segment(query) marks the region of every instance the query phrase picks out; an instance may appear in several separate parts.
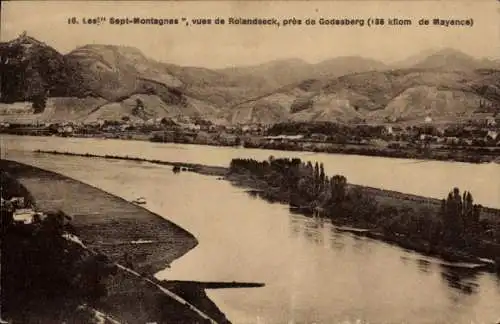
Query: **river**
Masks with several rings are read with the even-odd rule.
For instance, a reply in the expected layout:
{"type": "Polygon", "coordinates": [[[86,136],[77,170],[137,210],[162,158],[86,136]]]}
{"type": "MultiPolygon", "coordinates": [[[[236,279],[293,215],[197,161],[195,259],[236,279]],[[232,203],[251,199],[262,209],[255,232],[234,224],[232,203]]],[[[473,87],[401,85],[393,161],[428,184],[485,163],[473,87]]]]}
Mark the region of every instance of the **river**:
{"type": "Polygon", "coordinates": [[[267,285],[262,288],[211,290],[208,294],[233,323],[277,323],[424,323],[491,324],[500,319],[500,279],[494,275],[447,267],[437,260],[380,242],[339,232],[328,221],[291,214],[285,205],[271,204],[249,195],[241,189],[212,177],[189,173],[174,174],[169,167],[137,162],[64,156],[34,155],[25,152],[36,149],[69,151],[83,153],[124,155],[226,166],[232,157],[298,156],[324,162],[326,171],[346,174],[352,182],[378,187],[377,178],[387,188],[412,193],[440,197],[456,184],[471,191],[478,202],[494,207],[499,205],[498,174],[500,166],[437,162],[427,162],[367,157],[234,149],[104,140],[12,137],[2,137],[2,156],[61,173],[128,199],[144,196],[147,200],[147,208],[175,222],[196,236],[201,244],[156,276],[176,280],[239,281],[262,282],[267,285]],[[488,187],[495,191],[494,195],[488,194],[488,187]]]}
{"type": "Polygon", "coordinates": [[[157,143],[138,141],[129,141],[110,139],[99,139],[13,136],[1,134],[0,138],[2,147],[12,150],[20,149],[30,151],[38,149],[43,150],[55,150],[79,153],[91,153],[101,155],[109,154],[172,161],[203,164],[217,166],[228,166],[231,158],[251,158],[263,160],[272,155],[276,157],[299,157],[304,160],[323,162],[326,173],[330,175],[339,174],[345,175],[350,183],[370,186],[441,199],[455,186],[471,192],[478,203],[487,206],[500,208],[500,164],[491,163],[485,164],[479,164],[439,161],[429,161],[350,155],[303,152],[294,152],[226,147],[213,147],[209,146],[157,143]]]}

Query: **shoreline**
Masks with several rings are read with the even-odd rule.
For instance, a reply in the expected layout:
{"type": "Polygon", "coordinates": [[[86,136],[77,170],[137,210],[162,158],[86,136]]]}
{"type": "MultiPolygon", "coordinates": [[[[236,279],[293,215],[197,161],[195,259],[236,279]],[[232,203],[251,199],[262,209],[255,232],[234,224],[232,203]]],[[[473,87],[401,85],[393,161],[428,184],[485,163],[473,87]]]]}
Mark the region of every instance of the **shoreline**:
{"type": "MultiPolygon", "coordinates": [[[[460,147],[455,148],[451,147],[439,148],[425,152],[419,152],[418,149],[402,148],[394,149],[378,147],[374,145],[358,145],[323,143],[319,141],[318,145],[330,145],[330,147],[305,149],[302,150],[296,149],[295,144],[283,144],[249,145],[244,147],[250,149],[277,150],[299,152],[308,152],[330,154],[335,154],[354,155],[372,157],[398,158],[403,159],[412,159],[428,161],[435,161],[458,162],[476,164],[493,163],[500,164],[500,159],[496,153],[490,150],[492,147],[478,148],[473,149],[460,147]],[[485,154],[484,150],[488,150],[490,154],[485,154]],[[477,154],[478,151],[483,151],[482,153],[477,154]]],[[[494,151],[499,149],[498,148],[493,147],[494,151]]]]}
{"type": "Polygon", "coordinates": [[[23,185],[33,197],[39,210],[43,212],[61,210],[71,217],[71,223],[77,230],[80,236],[90,248],[106,251],[110,257],[120,258],[120,252],[129,252],[127,246],[134,246],[135,252],[138,256],[144,253],[142,249],[148,249],[148,244],[134,244],[141,240],[152,241],[162,245],[176,245],[173,252],[169,247],[170,253],[159,266],[157,261],[144,260],[140,270],[148,274],[153,275],[175,260],[184,255],[199,244],[198,240],[189,232],[171,221],[138,205],[86,183],[57,173],[14,161],[4,160],[0,162],[1,167],[23,185]],[[75,191],[81,190],[79,199],[60,199],[58,193],[65,197],[64,190],[68,189],[75,191]],[[132,232],[126,230],[127,225],[133,220],[136,229],[132,232]],[[47,191],[43,183],[51,187],[51,192],[47,191]],[[109,253],[115,247],[116,251],[109,253]],[[90,196],[92,199],[84,199],[90,196]],[[84,205],[90,205],[90,209],[84,205]],[[134,221],[140,219],[139,223],[134,221]],[[174,237],[173,241],[170,237],[174,237]]]}
{"type": "Polygon", "coordinates": [[[140,162],[144,162],[181,168],[181,171],[186,171],[193,172],[204,175],[217,176],[225,176],[229,169],[225,167],[209,166],[201,164],[188,163],[180,162],[176,162],[157,160],[141,158],[125,156],[106,155],[102,155],[86,153],[80,153],[64,152],[52,150],[35,150],[34,153],[73,156],[92,158],[110,159],[131,161],[140,162]]]}
{"type": "MultiPolygon", "coordinates": [[[[93,186],[57,173],[14,161],[2,160],[0,164],[2,172],[16,180],[28,193],[37,211],[49,213],[60,209],[71,219],[69,221],[88,251],[105,255],[118,266],[118,270],[109,283],[107,296],[93,302],[98,309],[119,319],[126,322],[142,321],[163,323],[173,321],[196,323],[209,319],[213,322],[222,323],[230,323],[222,312],[210,299],[202,287],[195,284],[185,285],[196,294],[185,294],[182,289],[177,289],[173,295],[168,286],[168,281],[163,282],[155,278],[154,275],[198,245],[198,240],[190,233],[178,225],[159,215],[93,186]],[[126,268],[120,265],[127,261],[122,258],[125,253],[130,258],[132,268],[126,268]],[[135,244],[145,238],[156,244],[135,244]]],[[[33,315],[37,314],[37,309],[32,309],[33,315]]],[[[30,316],[27,314],[14,316],[30,316]]]]}
{"type": "MultiPolygon", "coordinates": [[[[463,262],[474,263],[479,265],[478,269],[490,272],[497,272],[499,269],[493,260],[484,260],[489,258],[482,255],[475,255],[465,254],[458,250],[446,248],[435,250],[432,249],[424,243],[396,235],[390,235],[374,228],[354,228],[350,229],[342,228],[338,229],[352,234],[364,236],[386,243],[391,244],[429,256],[437,257],[445,261],[454,262],[463,262]]],[[[229,168],[208,166],[200,164],[185,163],[179,162],[172,162],[120,156],[72,153],[68,152],[48,151],[37,150],[36,153],[62,155],[95,158],[104,158],[145,162],[164,165],[176,166],[185,169],[184,171],[194,172],[204,175],[217,176],[219,180],[225,180],[230,181],[233,185],[249,189],[255,193],[266,193],[261,198],[280,202],[289,205],[288,197],[283,197],[278,193],[270,193],[265,186],[260,185],[254,180],[241,175],[229,175],[229,168]]],[[[349,184],[350,187],[360,189],[377,199],[389,200],[393,203],[400,204],[423,206],[430,206],[433,208],[438,208],[440,204],[440,200],[438,199],[365,186],[349,184]]],[[[489,207],[483,207],[483,211],[488,217],[500,219],[500,210],[489,207]]],[[[310,210],[290,207],[290,209],[297,211],[301,214],[307,216],[311,214],[310,210]]],[[[354,224],[338,222],[331,222],[337,226],[349,226],[354,224]]]]}
{"type": "MultiPolygon", "coordinates": [[[[141,136],[94,136],[76,135],[65,137],[69,138],[94,139],[113,139],[127,141],[135,141],[168,144],[198,145],[202,146],[228,148],[241,147],[247,149],[257,149],[273,151],[301,152],[331,154],[355,155],[360,156],[419,160],[428,161],[436,161],[455,162],[477,164],[482,164],[491,163],[500,164],[500,158],[498,154],[500,152],[500,148],[491,146],[485,147],[442,146],[427,150],[415,148],[401,148],[377,147],[376,145],[364,144],[341,144],[326,142],[314,142],[316,141],[304,142],[311,147],[305,148],[300,148],[298,143],[293,142],[287,143],[274,143],[254,144],[250,142],[244,142],[244,145],[234,145],[217,143],[170,141],[161,141],[153,140],[147,135],[141,134],[141,136]]],[[[52,137],[47,135],[29,134],[5,133],[14,136],[52,137]]],[[[244,140],[245,136],[241,136],[244,140]]]]}

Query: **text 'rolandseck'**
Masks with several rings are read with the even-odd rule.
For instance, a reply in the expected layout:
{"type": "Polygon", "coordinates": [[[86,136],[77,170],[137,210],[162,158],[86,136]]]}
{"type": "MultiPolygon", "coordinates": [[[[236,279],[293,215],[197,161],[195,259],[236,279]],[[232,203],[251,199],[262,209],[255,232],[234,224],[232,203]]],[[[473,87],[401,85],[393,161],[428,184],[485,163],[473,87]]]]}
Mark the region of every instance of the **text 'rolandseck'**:
{"type": "Polygon", "coordinates": [[[67,23],[71,25],[80,25],[99,26],[104,25],[123,26],[136,25],[167,26],[237,26],[291,27],[296,26],[349,27],[403,27],[407,26],[428,27],[434,26],[443,27],[471,27],[475,24],[473,18],[455,19],[437,17],[419,18],[415,19],[396,17],[376,17],[354,18],[330,17],[308,18],[299,18],[293,17],[287,18],[265,17],[204,17],[192,18],[182,17],[178,18],[174,17],[102,17],[71,17],[67,18],[67,23]]]}

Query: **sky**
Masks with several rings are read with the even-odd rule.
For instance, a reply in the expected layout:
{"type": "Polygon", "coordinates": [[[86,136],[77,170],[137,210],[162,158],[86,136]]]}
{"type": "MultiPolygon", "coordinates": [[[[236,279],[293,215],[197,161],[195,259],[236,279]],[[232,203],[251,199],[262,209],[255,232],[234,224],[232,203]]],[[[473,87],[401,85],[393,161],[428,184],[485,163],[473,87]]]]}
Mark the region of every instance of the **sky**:
{"type": "Polygon", "coordinates": [[[63,53],[87,44],[107,44],[133,46],[142,51],[146,56],[159,61],[182,65],[215,68],[257,64],[278,59],[298,58],[311,63],[342,56],[361,56],[391,63],[425,51],[443,48],[453,48],[476,57],[500,58],[500,0],[443,0],[425,1],[409,0],[403,1],[352,0],[348,1],[175,1],[140,2],[128,1],[11,1],[2,3],[0,40],[5,41],[15,38],[24,31],[63,53]],[[226,25],[187,26],[183,23],[176,25],[110,25],[111,17],[120,18],[173,18],[190,20],[197,18],[222,18],[226,20],[226,25]],[[269,17],[278,19],[282,26],[244,26],[227,24],[228,17],[257,18],[269,17]],[[365,19],[365,26],[333,26],[319,25],[319,18],[352,19],[365,19]],[[432,26],[433,18],[448,19],[473,19],[473,27],[454,27],[432,26]],[[412,19],[412,26],[389,26],[386,21],[391,18],[412,19]],[[83,24],[82,18],[106,17],[106,21],[99,25],[83,24]],[[386,25],[367,27],[368,18],[383,18],[386,25]],[[282,20],[292,18],[301,19],[303,24],[283,26],[282,20]],[[418,25],[419,19],[431,19],[430,26],[418,25]],[[307,18],[315,19],[317,23],[313,26],[304,24],[307,18]],[[69,17],[75,17],[80,24],[68,24],[69,17]]]}

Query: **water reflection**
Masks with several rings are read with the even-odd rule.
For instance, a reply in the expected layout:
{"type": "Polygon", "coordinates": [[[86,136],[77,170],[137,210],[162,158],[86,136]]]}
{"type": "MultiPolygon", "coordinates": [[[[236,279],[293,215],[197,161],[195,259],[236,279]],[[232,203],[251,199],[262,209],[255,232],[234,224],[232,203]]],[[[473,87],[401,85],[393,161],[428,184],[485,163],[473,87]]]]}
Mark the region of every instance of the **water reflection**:
{"type": "Polygon", "coordinates": [[[353,250],[357,252],[358,253],[368,256],[370,256],[372,252],[372,244],[370,244],[370,240],[365,237],[354,234],[352,234],[353,240],[354,238],[353,250]]]}
{"type": "Polygon", "coordinates": [[[245,191],[250,197],[255,198],[260,198],[271,204],[279,203],[279,199],[277,199],[271,195],[265,194],[267,193],[261,190],[247,190],[245,191]]]}
{"type": "Polygon", "coordinates": [[[259,193],[261,192],[257,190],[247,190],[245,191],[252,199],[256,199],[260,197],[259,193]]]}
{"type": "Polygon", "coordinates": [[[208,292],[213,300],[234,324],[255,323],[258,316],[262,323],[288,323],[292,319],[297,323],[340,323],[349,318],[353,324],[361,317],[371,323],[404,323],[421,324],[438,323],[449,324],[491,323],[499,317],[500,291],[500,280],[489,274],[463,271],[447,267],[440,267],[437,261],[413,252],[406,252],[398,247],[336,230],[328,220],[308,217],[289,212],[286,206],[270,205],[245,193],[226,182],[193,174],[174,175],[166,168],[144,168],[139,165],[127,162],[110,164],[102,160],[96,160],[91,163],[86,159],[63,157],[42,159],[39,155],[32,163],[72,176],[125,198],[136,197],[139,193],[147,198],[147,208],[166,216],[196,235],[200,243],[194,250],[178,260],[164,273],[167,278],[182,280],[226,281],[231,280],[265,282],[267,287],[245,290],[216,290],[208,292]]]}
{"type": "MultiPolygon", "coordinates": [[[[400,259],[404,265],[408,265],[410,260],[410,258],[406,255],[404,255],[400,257],[400,259]]],[[[407,252],[406,250],[405,252],[407,252]]]]}
{"type": "Polygon", "coordinates": [[[431,262],[430,262],[427,260],[425,260],[420,258],[416,260],[418,268],[418,269],[424,273],[430,273],[430,270],[431,262]]]}
{"type": "Polygon", "coordinates": [[[333,227],[329,230],[330,243],[330,247],[334,250],[341,251],[345,249],[344,235],[342,234],[333,227]]]}
{"type": "Polygon", "coordinates": [[[321,219],[316,217],[313,217],[311,218],[304,219],[304,222],[303,222],[305,238],[309,240],[311,242],[319,245],[323,245],[323,239],[322,226],[321,224],[325,221],[321,219]]]}
{"type": "Polygon", "coordinates": [[[461,268],[457,267],[444,265],[440,265],[441,272],[440,272],[442,280],[451,288],[457,290],[461,293],[469,295],[473,294],[478,292],[479,286],[477,282],[478,276],[478,271],[474,269],[461,268]]]}
{"type": "Polygon", "coordinates": [[[302,224],[301,226],[302,220],[298,217],[294,217],[294,215],[291,215],[291,217],[289,217],[289,226],[291,230],[291,236],[294,238],[300,237],[302,229],[302,224]]]}

